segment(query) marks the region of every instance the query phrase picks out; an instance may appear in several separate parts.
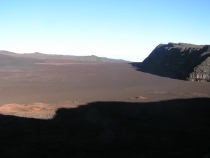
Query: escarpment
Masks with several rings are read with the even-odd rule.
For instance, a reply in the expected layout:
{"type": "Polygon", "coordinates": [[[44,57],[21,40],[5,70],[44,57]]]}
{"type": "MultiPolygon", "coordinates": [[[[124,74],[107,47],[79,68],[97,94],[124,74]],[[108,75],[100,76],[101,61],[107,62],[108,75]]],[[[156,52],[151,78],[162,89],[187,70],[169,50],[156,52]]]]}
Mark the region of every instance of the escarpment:
{"type": "Polygon", "coordinates": [[[174,43],[169,43],[167,44],[161,44],[156,47],[151,53],[143,62],[143,63],[149,67],[150,71],[154,71],[153,72],[157,70],[156,74],[160,71],[169,72],[167,73],[174,74],[177,78],[181,79],[184,79],[194,81],[203,81],[210,82],[210,45],[196,45],[181,43],[176,44],[174,43]]]}

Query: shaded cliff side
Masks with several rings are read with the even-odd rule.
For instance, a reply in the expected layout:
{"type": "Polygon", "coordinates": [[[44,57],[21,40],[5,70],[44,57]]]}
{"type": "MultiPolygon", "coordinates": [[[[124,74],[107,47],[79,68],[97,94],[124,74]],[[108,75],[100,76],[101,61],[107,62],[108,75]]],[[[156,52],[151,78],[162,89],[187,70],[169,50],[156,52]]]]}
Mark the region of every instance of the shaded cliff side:
{"type": "Polygon", "coordinates": [[[175,44],[177,43],[169,43],[167,44],[161,44],[156,47],[151,53],[143,62],[144,65],[149,67],[150,71],[159,71],[164,70],[164,71],[174,75],[175,76],[180,79],[184,79],[194,81],[203,81],[210,82],[210,45],[196,45],[181,43],[175,44]]]}

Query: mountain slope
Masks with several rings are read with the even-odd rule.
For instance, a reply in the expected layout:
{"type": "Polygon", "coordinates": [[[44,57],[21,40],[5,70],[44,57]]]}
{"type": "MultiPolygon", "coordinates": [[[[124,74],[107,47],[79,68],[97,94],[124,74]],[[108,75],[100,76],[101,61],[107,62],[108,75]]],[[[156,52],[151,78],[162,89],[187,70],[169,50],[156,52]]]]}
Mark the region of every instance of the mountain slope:
{"type": "Polygon", "coordinates": [[[112,59],[104,57],[99,57],[94,55],[88,56],[81,56],[65,55],[58,55],[44,54],[36,52],[34,53],[23,54],[19,54],[11,52],[5,51],[0,51],[0,52],[1,55],[5,55],[14,57],[23,58],[37,59],[46,60],[63,60],[80,61],[85,61],[102,62],[126,62],[126,61],[118,59],[112,59]]]}
{"type": "Polygon", "coordinates": [[[172,73],[181,79],[185,79],[193,81],[210,81],[210,46],[208,45],[197,45],[181,43],[175,44],[177,43],[169,43],[167,44],[161,44],[156,47],[151,53],[143,62],[145,64],[150,67],[153,71],[156,69],[163,70],[172,73]]]}

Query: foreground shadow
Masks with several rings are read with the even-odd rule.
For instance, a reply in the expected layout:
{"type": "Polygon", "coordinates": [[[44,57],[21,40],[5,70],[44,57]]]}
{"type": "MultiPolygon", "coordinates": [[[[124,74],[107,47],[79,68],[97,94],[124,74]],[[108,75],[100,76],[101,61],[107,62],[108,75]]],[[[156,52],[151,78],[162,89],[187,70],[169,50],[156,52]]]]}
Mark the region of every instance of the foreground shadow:
{"type": "Polygon", "coordinates": [[[7,157],[22,157],[26,156],[31,157],[133,157],[149,158],[158,157],[168,157],[172,158],[183,157],[198,158],[203,156],[210,152],[210,98],[197,98],[193,99],[180,99],[157,102],[139,103],[115,102],[94,102],[86,105],[82,105],[77,108],[67,109],[63,108],[58,110],[53,120],[41,120],[0,115],[0,155],[7,157]]]}

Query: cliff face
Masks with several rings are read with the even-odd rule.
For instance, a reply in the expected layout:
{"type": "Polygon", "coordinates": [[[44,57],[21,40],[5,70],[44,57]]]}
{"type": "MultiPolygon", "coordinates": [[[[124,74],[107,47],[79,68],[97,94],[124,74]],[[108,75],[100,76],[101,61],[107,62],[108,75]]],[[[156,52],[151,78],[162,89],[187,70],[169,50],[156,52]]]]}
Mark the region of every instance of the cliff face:
{"type": "Polygon", "coordinates": [[[193,81],[203,81],[210,82],[210,45],[196,45],[181,43],[176,44],[174,43],[169,43],[167,44],[161,44],[156,47],[151,53],[143,62],[145,64],[150,67],[154,71],[155,69],[162,70],[172,73],[181,79],[185,79],[193,81]]]}

